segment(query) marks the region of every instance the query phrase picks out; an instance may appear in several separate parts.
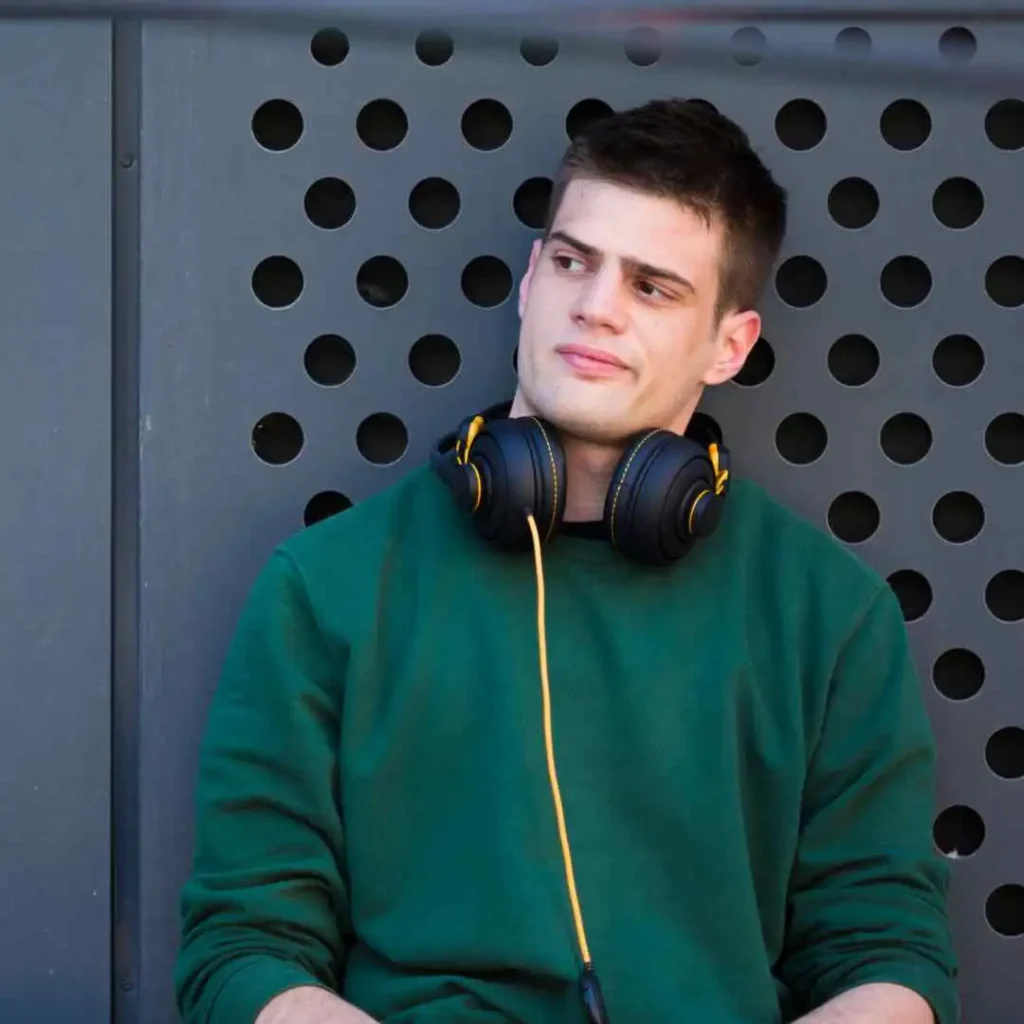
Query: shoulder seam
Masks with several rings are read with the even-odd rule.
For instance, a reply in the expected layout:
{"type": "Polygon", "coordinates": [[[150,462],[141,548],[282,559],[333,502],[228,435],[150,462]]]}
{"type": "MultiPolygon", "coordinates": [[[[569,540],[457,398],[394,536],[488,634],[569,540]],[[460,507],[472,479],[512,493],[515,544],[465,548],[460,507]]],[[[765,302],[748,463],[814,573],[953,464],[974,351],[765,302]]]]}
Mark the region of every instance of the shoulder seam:
{"type": "Polygon", "coordinates": [[[837,679],[837,668],[842,661],[847,650],[863,626],[870,612],[880,600],[884,599],[889,584],[883,581],[871,590],[858,612],[853,616],[851,626],[836,646],[836,653],[831,662],[825,696],[820,720],[817,724],[815,741],[807,755],[807,763],[808,769],[817,756],[822,739],[822,735],[832,705],[837,679]]]}
{"type": "Polygon", "coordinates": [[[280,544],[273,551],[273,557],[279,557],[284,561],[295,581],[304,610],[309,617],[323,646],[337,656],[341,657],[343,653],[336,650],[324,626],[310,597],[308,581],[302,568],[295,556],[284,544],[280,544]]]}

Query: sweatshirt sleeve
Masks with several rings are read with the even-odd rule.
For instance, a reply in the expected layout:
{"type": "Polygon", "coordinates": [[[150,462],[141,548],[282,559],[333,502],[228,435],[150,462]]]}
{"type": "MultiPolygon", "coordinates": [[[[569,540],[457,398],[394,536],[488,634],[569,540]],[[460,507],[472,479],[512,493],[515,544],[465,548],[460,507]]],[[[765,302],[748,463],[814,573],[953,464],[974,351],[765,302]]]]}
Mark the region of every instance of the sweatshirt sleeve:
{"type": "Polygon", "coordinates": [[[836,663],[822,729],[810,763],[804,799],[801,835],[791,881],[787,938],[778,971],[805,1013],[858,984],[889,981],[909,987],[930,1002],[937,1024],[955,1024],[959,1019],[955,962],[946,910],[948,867],[932,844],[935,750],[900,606],[887,584],[876,595],[836,663]]]}
{"type": "Polygon", "coordinates": [[[182,934],[174,978],[178,1008],[184,1024],[252,1024],[264,1004],[281,991],[300,985],[314,985],[337,992],[344,947],[343,925],[348,910],[342,871],[343,840],[339,810],[337,757],[340,657],[329,649],[318,629],[297,568],[281,548],[271,555],[247,596],[208,714],[196,790],[196,831],[192,870],[180,897],[182,934]]]}

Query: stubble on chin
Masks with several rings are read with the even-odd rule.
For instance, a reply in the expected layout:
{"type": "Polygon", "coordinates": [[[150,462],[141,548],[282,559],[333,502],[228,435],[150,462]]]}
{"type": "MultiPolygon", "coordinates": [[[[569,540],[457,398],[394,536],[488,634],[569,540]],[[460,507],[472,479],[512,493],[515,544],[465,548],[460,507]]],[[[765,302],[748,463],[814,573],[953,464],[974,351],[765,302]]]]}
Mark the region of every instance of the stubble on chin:
{"type": "Polygon", "coordinates": [[[628,417],[624,416],[611,396],[602,396],[600,392],[584,396],[567,392],[553,391],[540,395],[533,401],[528,403],[538,416],[553,424],[566,439],[598,447],[618,448],[634,430],[628,425],[628,417]]]}

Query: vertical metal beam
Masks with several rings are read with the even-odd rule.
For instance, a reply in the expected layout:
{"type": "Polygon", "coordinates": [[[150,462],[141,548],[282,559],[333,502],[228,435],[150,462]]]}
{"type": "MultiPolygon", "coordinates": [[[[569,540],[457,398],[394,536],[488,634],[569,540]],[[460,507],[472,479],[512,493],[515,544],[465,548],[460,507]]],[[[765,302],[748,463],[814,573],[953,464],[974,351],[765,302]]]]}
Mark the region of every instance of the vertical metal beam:
{"type": "Polygon", "coordinates": [[[141,26],[136,23],[115,23],[113,30],[113,145],[112,157],[113,289],[113,577],[112,780],[113,928],[112,971],[114,1024],[133,1024],[138,1018],[139,866],[139,589],[139,282],[140,236],[139,222],[141,26]]]}

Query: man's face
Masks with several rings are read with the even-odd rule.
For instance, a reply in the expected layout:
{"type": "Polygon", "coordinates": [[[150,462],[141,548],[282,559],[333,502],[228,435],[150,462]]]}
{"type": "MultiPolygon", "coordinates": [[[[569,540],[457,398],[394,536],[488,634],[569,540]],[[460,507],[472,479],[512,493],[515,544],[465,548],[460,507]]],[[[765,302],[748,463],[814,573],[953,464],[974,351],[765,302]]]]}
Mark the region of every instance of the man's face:
{"type": "Polygon", "coordinates": [[[760,332],[760,319],[755,312],[728,313],[717,324],[715,315],[723,237],[720,227],[708,225],[675,202],[603,182],[574,179],[565,192],[547,242],[535,242],[519,293],[521,325],[517,362],[520,385],[517,404],[580,439],[615,445],[636,431],[654,426],[683,431],[704,386],[724,382],[738,372],[760,332]]]}

